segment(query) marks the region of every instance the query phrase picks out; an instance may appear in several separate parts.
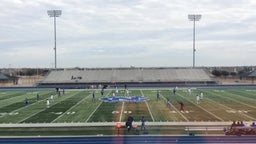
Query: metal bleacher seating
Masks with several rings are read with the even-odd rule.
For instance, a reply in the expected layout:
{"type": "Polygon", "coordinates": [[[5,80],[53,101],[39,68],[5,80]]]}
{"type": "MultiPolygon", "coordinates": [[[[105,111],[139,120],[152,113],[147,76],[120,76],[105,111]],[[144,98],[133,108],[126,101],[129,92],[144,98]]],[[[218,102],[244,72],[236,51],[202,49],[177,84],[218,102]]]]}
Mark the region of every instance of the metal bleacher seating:
{"type": "Polygon", "coordinates": [[[161,82],[165,83],[172,82],[197,82],[201,83],[208,82],[215,82],[204,69],[179,68],[104,68],[97,68],[99,69],[94,69],[72,70],[65,70],[51,71],[49,75],[41,82],[41,84],[62,83],[116,83],[114,82],[121,83],[149,83],[153,82],[157,83],[157,82],[161,83],[161,82]]]}

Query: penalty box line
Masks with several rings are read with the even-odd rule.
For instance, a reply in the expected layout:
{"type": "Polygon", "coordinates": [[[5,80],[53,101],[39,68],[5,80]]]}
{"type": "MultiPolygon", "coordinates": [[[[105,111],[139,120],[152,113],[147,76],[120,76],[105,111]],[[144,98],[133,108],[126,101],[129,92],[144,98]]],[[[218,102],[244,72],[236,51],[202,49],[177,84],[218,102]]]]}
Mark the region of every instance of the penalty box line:
{"type": "Polygon", "coordinates": [[[84,101],[89,98],[91,94],[88,94],[87,96],[74,105],[70,108],[64,112],[62,113],[64,114],[62,114],[52,121],[51,123],[55,122],[66,114],[66,112],[70,111],[84,101]]]}
{"type": "MultiPolygon", "coordinates": [[[[30,115],[27,117],[19,121],[18,123],[20,123],[38,114],[41,112],[45,111],[46,110],[48,109],[46,108],[45,108],[41,110],[31,115],[30,115]]],[[[59,103],[69,98],[74,96],[74,95],[78,93],[79,92],[75,93],[72,95],[70,95],[66,97],[63,99],[62,99],[59,101],[50,106],[51,107],[58,104],[59,103]]],[[[44,98],[43,100],[39,100],[41,101],[45,100],[44,98]]],[[[46,97],[46,99],[47,99],[47,98],[46,97]]],[[[36,102],[35,101],[35,103],[36,103],[36,102]]]]}
{"type": "MultiPolygon", "coordinates": [[[[209,98],[205,98],[208,100],[212,102],[225,108],[229,110],[234,110],[234,111],[236,110],[227,106],[217,102],[209,98]]],[[[248,118],[253,119],[251,120],[255,119],[255,118],[248,115],[244,113],[241,113],[241,115],[243,115],[248,118]]],[[[224,108],[223,110],[225,110],[224,108]]]]}
{"type": "Polygon", "coordinates": [[[211,115],[217,119],[221,121],[225,121],[223,119],[211,112],[207,110],[201,106],[197,104],[189,99],[185,97],[180,94],[176,94],[178,95],[184,99],[186,99],[186,100],[194,105],[199,108],[211,115]]]}
{"type": "MultiPolygon", "coordinates": [[[[86,121],[87,123],[92,116],[97,110],[103,102],[102,101],[90,115],[87,119],[86,121]]],[[[107,94],[108,96],[111,92],[110,90],[109,93],[107,94]]]]}

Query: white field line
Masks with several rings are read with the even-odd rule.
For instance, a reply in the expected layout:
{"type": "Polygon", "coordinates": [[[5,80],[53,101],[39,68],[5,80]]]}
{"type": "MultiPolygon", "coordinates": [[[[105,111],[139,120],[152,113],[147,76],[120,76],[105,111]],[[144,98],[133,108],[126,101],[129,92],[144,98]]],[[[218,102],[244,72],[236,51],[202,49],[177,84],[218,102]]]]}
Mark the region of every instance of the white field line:
{"type": "MultiPolygon", "coordinates": [[[[229,107],[214,101],[215,100],[213,100],[209,98],[204,98],[206,99],[213,102],[214,103],[218,104],[219,105],[226,108],[227,109],[232,110],[236,110],[229,107]]],[[[240,113],[241,115],[245,115],[244,116],[253,120],[254,120],[256,119],[244,113],[240,113]]]]}
{"type": "MultiPolygon", "coordinates": [[[[237,100],[227,97],[223,97],[221,98],[225,98],[233,101],[241,104],[252,108],[256,109],[256,107],[245,103],[243,102],[241,102],[237,100]]],[[[214,94],[219,97],[220,97],[220,95],[212,92],[208,92],[214,94]]],[[[232,95],[234,95],[233,93],[232,95]]],[[[236,94],[235,96],[237,96],[236,94]]]]}
{"type": "MultiPolygon", "coordinates": [[[[18,123],[20,123],[25,120],[43,111],[47,109],[48,108],[45,108],[41,110],[31,115],[30,115],[27,117],[19,121],[18,123]]],[[[62,101],[57,101],[59,102],[52,104],[54,105],[49,106],[51,107],[59,103],[60,102],[61,102],[75,95],[74,93],[73,95],[71,95],[67,97],[66,98],[61,100],[62,101]]]]}
{"type": "Polygon", "coordinates": [[[64,114],[62,114],[52,121],[51,123],[55,122],[57,120],[66,114],[66,112],[70,111],[75,107],[81,103],[85,100],[89,98],[91,94],[88,95],[77,103],[67,110],[65,110],[67,111],[62,113],[64,114]]]}
{"type": "MultiPolygon", "coordinates": [[[[88,121],[96,111],[100,106],[102,103],[102,101],[90,115],[85,122],[89,122],[88,121]]],[[[109,92],[106,96],[110,94],[111,92],[110,90],[109,92]]]]}
{"type": "MultiPolygon", "coordinates": [[[[171,104],[171,107],[175,110],[187,121],[189,121],[180,111],[176,109],[177,108],[172,105],[174,104],[171,104]]],[[[160,96],[162,96],[166,101],[167,99],[165,97],[160,94],[160,96]]]]}
{"type": "MultiPolygon", "coordinates": [[[[146,100],[145,102],[146,104],[149,112],[153,121],[154,123],[155,121],[155,120],[151,111],[147,102],[146,100]]],[[[142,95],[143,97],[144,95],[144,94],[142,90],[140,88],[140,91],[142,95]]]]}
{"type": "MultiPolygon", "coordinates": [[[[239,97],[243,99],[246,99],[250,101],[254,101],[256,100],[250,97],[244,97],[234,93],[232,91],[230,92],[229,93],[237,97],[239,97]]],[[[241,93],[246,94],[247,94],[249,93],[243,92],[241,93]]]]}
{"type": "Polygon", "coordinates": [[[88,121],[96,111],[100,106],[102,103],[102,101],[90,115],[85,122],[89,122],[88,121]]]}
{"type": "Polygon", "coordinates": [[[155,121],[155,120],[153,116],[151,111],[147,102],[145,102],[149,111],[150,114],[153,121],[154,123],[155,121]]]}
{"type": "Polygon", "coordinates": [[[119,122],[121,122],[123,112],[124,106],[124,102],[122,102],[122,106],[120,114],[119,122]]]}
{"type": "MultiPolygon", "coordinates": [[[[11,124],[13,123],[0,124],[0,128],[8,128],[31,127],[35,128],[38,127],[73,127],[92,126],[115,126],[116,124],[116,122],[87,122],[89,123],[83,122],[84,123],[78,122],[80,123],[27,123],[11,124]]],[[[232,124],[232,121],[226,121],[224,122],[147,122],[147,125],[154,126],[190,126],[188,127],[197,126],[206,126],[217,127],[221,126],[228,127],[232,124]]],[[[251,121],[244,121],[244,123],[251,123],[251,121]]],[[[140,123],[139,121],[135,121],[135,123],[140,123]]],[[[122,125],[125,125],[125,123],[122,123],[122,125]]]]}
{"type": "MultiPolygon", "coordinates": [[[[0,106],[1,104],[0,108],[2,108],[9,105],[22,101],[24,101],[24,100],[26,96],[29,100],[30,99],[35,97],[34,94],[28,94],[28,92],[24,93],[26,94],[16,95],[12,97],[9,97],[5,99],[2,99],[0,102],[0,106]]],[[[18,92],[15,93],[19,94],[18,92]]],[[[25,104],[24,105],[25,107],[25,104]]]]}
{"type": "Polygon", "coordinates": [[[177,94],[180,96],[185,99],[186,99],[190,102],[194,104],[196,106],[208,113],[210,114],[221,121],[225,121],[224,120],[211,112],[203,108],[202,106],[198,105],[185,97],[180,94],[177,94]]]}

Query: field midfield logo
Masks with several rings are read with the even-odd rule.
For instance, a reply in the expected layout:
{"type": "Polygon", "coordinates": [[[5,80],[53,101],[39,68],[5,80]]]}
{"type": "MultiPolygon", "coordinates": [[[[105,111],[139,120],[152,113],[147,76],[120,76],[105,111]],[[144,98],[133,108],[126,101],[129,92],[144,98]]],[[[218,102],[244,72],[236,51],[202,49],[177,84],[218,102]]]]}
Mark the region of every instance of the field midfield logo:
{"type": "Polygon", "coordinates": [[[100,98],[101,101],[106,102],[144,102],[148,100],[146,97],[142,96],[110,96],[106,97],[100,98]]]}

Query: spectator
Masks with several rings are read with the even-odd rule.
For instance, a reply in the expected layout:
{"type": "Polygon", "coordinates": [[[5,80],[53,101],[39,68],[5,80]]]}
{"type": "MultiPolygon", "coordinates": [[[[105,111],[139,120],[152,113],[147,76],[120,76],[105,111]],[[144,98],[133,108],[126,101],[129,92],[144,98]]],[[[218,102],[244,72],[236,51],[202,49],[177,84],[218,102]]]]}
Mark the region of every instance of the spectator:
{"type": "Polygon", "coordinates": [[[236,122],[234,120],[232,124],[231,123],[231,128],[236,126],[236,122]]]}
{"type": "Polygon", "coordinates": [[[240,123],[240,126],[245,126],[242,120],[240,123]]]}
{"type": "Polygon", "coordinates": [[[134,120],[134,118],[130,115],[127,120],[126,125],[126,126],[128,130],[128,133],[130,131],[132,127],[132,123],[134,120]]]}
{"type": "Polygon", "coordinates": [[[254,127],[256,126],[255,122],[252,122],[251,126],[254,127]]]}
{"type": "Polygon", "coordinates": [[[145,120],[144,116],[142,116],[141,121],[141,130],[145,130],[145,120]]]}

